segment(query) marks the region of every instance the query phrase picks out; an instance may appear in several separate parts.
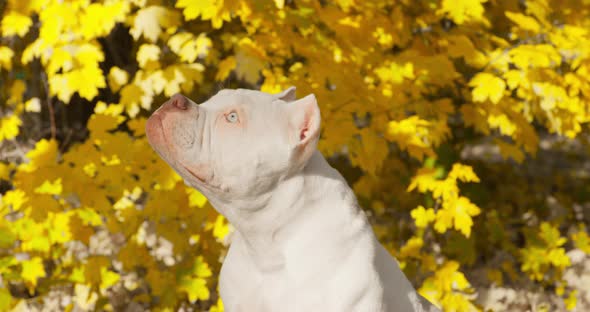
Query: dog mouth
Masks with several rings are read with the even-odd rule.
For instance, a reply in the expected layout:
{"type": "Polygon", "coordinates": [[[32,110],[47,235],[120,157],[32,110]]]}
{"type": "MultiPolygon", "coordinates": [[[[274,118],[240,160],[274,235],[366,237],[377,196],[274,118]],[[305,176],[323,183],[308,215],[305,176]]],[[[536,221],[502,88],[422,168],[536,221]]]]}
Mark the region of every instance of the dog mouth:
{"type": "Polygon", "coordinates": [[[202,174],[197,173],[189,168],[189,167],[182,165],[182,166],[188,173],[199,181],[205,184],[208,184],[208,180],[210,180],[210,178],[208,179],[202,174]]]}
{"type": "Polygon", "coordinates": [[[203,186],[212,190],[223,191],[221,185],[214,183],[213,184],[214,173],[212,172],[207,176],[201,173],[197,173],[195,170],[191,170],[188,166],[181,165],[188,174],[194,178],[203,186]]]}
{"type": "MultiPolygon", "coordinates": [[[[151,116],[149,121],[152,125],[154,135],[161,137],[156,141],[150,142],[150,144],[161,158],[167,162],[174,168],[176,167],[178,172],[183,171],[188,175],[196,180],[197,183],[202,186],[211,190],[224,191],[220,185],[213,183],[214,173],[201,170],[194,170],[182,164],[180,160],[173,156],[174,151],[164,129],[163,121],[160,115],[156,112],[151,116]]],[[[148,137],[148,141],[152,141],[149,134],[148,137]]]]}

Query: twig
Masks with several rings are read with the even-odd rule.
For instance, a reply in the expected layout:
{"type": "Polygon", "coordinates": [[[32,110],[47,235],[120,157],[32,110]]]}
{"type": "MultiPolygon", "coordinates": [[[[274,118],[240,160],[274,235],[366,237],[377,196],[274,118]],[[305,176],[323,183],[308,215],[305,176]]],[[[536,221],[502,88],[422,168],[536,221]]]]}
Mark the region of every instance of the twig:
{"type": "Polygon", "coordinates": [[[55,140],[56,136],[56,127],[55,114],[51,95],[49,89],[47,76],[44,73],[41,75],[47,98],[47,107],[48,105],[50,124],[51,138],[55,140]]]}
{"type": "Polygon", "coordinates": [[[48,93],[47,103],[49,111],[51,137],[54,141],[56,137],[56,126],[54,110],[53,105],[51,98],[48,93]]]}
{"type": "Polygon", "coordinates": [[[74,130],[70,128],[66,136],[61,145],[60,150],[63,154],[64,153],[66,148],[69,143],[69,142],[72,137],[74,130]]]}

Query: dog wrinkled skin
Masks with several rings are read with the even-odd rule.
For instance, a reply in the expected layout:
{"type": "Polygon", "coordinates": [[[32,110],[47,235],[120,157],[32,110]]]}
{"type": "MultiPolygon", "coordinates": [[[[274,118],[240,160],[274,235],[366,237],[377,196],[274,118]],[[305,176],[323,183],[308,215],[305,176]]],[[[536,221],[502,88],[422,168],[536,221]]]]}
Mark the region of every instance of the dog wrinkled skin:
{"type": "Polygon", "coordinates": [[[200,190],[210,202],[236,229],[219,277],[219,290],[226,310],[231,312],[310,311],[438,311],[435,307],[418,295],[400,269],[397,263],[376,239],[367,218],[359,207],[352,191],[340,174],[328,164],[316,147],[320,130],[320,113],[314,94],[295,100],[295,87],[274,95],[252,90],[222,90],[204,103],[198,105],[180,94],[175,95],[154,113],[145,124],[147,137],[154,150],[184,179],[186,184],[200,190]]]}

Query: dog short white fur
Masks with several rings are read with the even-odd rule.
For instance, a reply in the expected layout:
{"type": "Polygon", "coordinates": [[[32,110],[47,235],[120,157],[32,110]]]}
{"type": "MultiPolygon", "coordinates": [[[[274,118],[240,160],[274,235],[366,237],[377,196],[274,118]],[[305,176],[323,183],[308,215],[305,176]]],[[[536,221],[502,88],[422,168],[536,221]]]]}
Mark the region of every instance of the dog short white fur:
{"type": "Polygon", "coordinates": [[[175,95],[150,117],[146,125],[147,137],[154,150],[182,176],[186,183],[202,192],[216,209],[227,218],[236,230],[219,276],[219,291],[226,310],[230,312],[347,311],[439,311],[436,307],[418,295],[393,258],[377,240],[365,215],[360,208],[352,191],[340,174],[328,164],[316,147],[320,132],[320,112],[314,94],[295,100],[295,87],[274,95],[254,90],[222,90],[200,106],[181,95],[175,95]]]}

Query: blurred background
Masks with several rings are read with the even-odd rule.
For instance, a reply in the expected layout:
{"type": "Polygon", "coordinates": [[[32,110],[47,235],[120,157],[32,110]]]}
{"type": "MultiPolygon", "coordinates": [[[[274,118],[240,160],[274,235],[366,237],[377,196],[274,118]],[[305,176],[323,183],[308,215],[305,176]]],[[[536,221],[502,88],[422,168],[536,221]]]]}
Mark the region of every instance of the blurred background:
{"type": "Polygon", "coordinates": [[[217,292],[217,277],[232,229],[199,192],[188,188],[148,145],[144,133],[145,118],[170,96],[179,92],[200,103],[223,88],[252,88],[275,94],[293,84],[301,97],[314,92],[322,110],[321,152],[349,180],[379,239],[395,257],[420,293],[447,311],[590,311],[590,182],[589,106],[590,88],[590,0],[336,0],[98,0],[2,0],[0,10],[0,311],[224,311],[217,292]]]}

